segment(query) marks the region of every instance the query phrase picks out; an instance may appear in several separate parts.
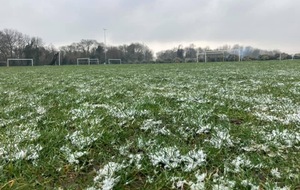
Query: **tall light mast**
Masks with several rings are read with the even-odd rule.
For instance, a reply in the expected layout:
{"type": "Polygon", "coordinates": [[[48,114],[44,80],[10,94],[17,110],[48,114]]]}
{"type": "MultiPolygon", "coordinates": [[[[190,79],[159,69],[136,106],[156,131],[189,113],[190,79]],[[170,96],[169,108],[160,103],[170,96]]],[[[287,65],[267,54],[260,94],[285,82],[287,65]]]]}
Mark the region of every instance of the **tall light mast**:
{"type": "Polygon", "coordinates": [[[108,29],[103,29],[104,31],[104,46],[105,44],[104,50],[105,56],[105,60],[104,64],[106,64],[107,54],[106,55],[107,50],[106,39],[106,30],[108,29]]]}

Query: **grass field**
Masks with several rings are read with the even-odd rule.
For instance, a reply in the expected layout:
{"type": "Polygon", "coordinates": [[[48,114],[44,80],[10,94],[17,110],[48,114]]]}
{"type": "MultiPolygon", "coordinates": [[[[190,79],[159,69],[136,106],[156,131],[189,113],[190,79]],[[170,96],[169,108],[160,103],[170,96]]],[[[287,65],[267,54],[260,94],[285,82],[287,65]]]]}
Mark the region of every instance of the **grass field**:
{"type": "Polygon", "coordinates": [[[86,189],[90,190],[101,189],[221,189],[300,189],[300,61],[275,61],[269,62],[216,63],[198,64],[124,65],[37,67],[20,67],[0,68],[0,189],[86,189]]]}

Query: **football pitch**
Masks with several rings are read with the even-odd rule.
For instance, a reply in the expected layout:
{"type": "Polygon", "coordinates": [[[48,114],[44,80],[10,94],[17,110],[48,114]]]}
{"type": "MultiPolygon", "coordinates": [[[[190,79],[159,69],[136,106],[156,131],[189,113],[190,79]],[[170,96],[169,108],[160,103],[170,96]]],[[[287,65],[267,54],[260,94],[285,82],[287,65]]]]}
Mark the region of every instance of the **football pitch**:
{"type": "Polygon", "coordinates": [[[187,63],[173,64],[155,64],[72,66],[0,67],[0,189],[143,189],[190,189],[194,190],[207,189],[300,189],[300,61],[268,61],[264,62],[187,63]]]}

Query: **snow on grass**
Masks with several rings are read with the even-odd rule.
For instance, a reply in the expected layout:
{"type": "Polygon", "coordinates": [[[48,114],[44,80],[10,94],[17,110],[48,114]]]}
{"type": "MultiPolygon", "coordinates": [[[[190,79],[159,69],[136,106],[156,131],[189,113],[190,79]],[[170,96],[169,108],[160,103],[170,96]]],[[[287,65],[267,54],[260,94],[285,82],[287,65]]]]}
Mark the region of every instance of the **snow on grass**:
{"type": "Polygon", "coordinates": [[[177,147],[165,147],[160,150],[149,155],[151,163],[155,166],[158,167],[162,167],[166,169],[172,169],[180,167],[182,167],[183,171],[191,171],[200,166],[204,164],[206,160],[206,154],[201,150],[192,150],[187,153],[188,154],[182,155],[180,152],[177,147]]]}
{"type": "Polygon", "coordinates": [[[242,168],[245,167],[251,167],[251,165],[252,165],[250,160],[246,158],[244,157],[246,156],[241,155],[243,156],[239,156],[233,160],[232,160],[231,164],[235,167],[234,168],[233,172],[237,173],[241,172],[242,168]]]}
{"type": "Polygon", "coordinates": [[[87,188],[87,190],[98,189],[107,190],[111,190],[119,180],[119,176],[116,176],[116,173],[124,167],[122,164],[120,164],[113,162],[109,162],[108,164],[104,165],[105,166],[101,169],[97,171],[97,174],[95,178],[94,176],[94,186],[89,188],[87,188]]]}
{"type": "Polygon", "coordinates": [[[221,178],[216,178],[213,180],[214,184],[212,187],[213,190],[229,190],[233,189],[236,183],[235,181],[229,180],[224,177],[219,177],[221,178]]]}
{"type": "Polygon", "coordinates": [[[195,175],[196,181],[191,181],[183,180],[182,178],[178,177],[172,177],[171,179],[172,185],[172,189],[186,189],[184,188],[187,184],[191,190],[200,190],[205,189],[205,179],[207,175],[206,173],[201,174],[197,173],[195,175]]]}
{"type": "Polygon", "coordinates": [[[215,132],[212,137],[209,141],[213,146],[217,148],[221,148],[223,146],[229,146],[227,147],[233,146],[233,143],[231,137],[229,133],[229,130],[225,128],[221,128],[216,131],[215,132]]]}
{"type": "Polygon", "coordinates": [[[171,134],[170,130],[166,129],[166,127],[164,126],[162,126],[162,122],[161,120],[157,121],[154,121],[153,119],[149,119],[144,121],[141,127],[141,129],[145,131],[149,131],[154,134],[170,135],[171,134]]]}
{"type": "Polygon", "coordinates": [[[263,137],[266,141],[267,142],[274,145],[278,147],[283,147],[290,148],[300,143],[300,134],[299,132],[291,131],[287,129],[282,130],[276,129],[275,129],[270,132],[261,132],[263,137]]]}
{"type": "Polygon", "coordinates": [[[62,146],[60,149],[64,154],[67,160],[70,164],[79,164],[79,160],[78,159],[83,156],[89,153],[86,151],[80,152],[82,151],[75,151],[75,152],[71,150],[68,146],[62,146]]]}
{"type": "Polygon", "coordinates": [[[102,134],[100,133],[92,133],[84,134],[84,132],[82,131],[76,131],[71,134],[68,134],[66,137],[66,139],[70,140],[70,141],[72,145],[77,147],[77,149],[81,150],[90,145],[99,138],[100,138],[102,134]]]}
{"type": "Polygon", "coordinates": [[[39,144],[37,144],[33,141],[35,141],[40,137],[40,133],[37,129],[36,125],[25,125],[21,124],[21,125],[13,127],[13,128],[8,130],[2,139],[4,140],[8,140],[9,138],[9,142],[2,142],[0,146],[0,151],[1,149],[0,155],[2,155],[2,158],[6,160],[11,161],[21,160],[23,160],[21,159],[34,161],[34,160],[38,159],[39,155],[39,151],[42,150],[42,146],[39,144]]]}
{"type": "Polygon", "coordinates": [[[31,187],[36,188],[36,184],[42,185],[42,189],[56,188],[69,189],[186,189],[196,190],[201,189],[297,189],[299,180],[300,118],[299,114],[300,102],[299,96],[300,76],[299,62],[253,62],[251,63],[222,63],[200,64],[140,65],[63,67],[0,68],[0,187],[12,184],[13,188],[31,187]]]}

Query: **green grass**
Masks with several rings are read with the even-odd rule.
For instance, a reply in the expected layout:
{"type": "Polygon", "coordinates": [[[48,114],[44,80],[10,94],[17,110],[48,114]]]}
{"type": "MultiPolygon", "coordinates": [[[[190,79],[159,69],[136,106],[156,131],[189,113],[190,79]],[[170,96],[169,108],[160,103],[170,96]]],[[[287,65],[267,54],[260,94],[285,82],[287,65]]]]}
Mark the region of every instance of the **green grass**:
{"type": "Polygon", "coordinates": [[[18,67],[0,68],[0,189],[151,189],[281,189],[300,189],[300,61],[272,61],[267,62],[166,64],[81,66],[41,67],[18,67]]]}

